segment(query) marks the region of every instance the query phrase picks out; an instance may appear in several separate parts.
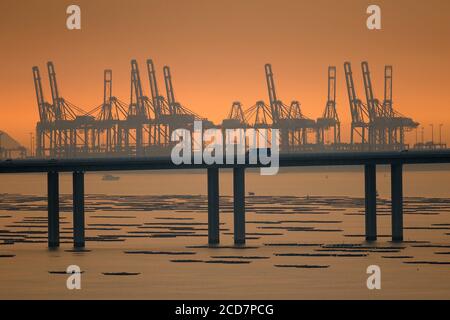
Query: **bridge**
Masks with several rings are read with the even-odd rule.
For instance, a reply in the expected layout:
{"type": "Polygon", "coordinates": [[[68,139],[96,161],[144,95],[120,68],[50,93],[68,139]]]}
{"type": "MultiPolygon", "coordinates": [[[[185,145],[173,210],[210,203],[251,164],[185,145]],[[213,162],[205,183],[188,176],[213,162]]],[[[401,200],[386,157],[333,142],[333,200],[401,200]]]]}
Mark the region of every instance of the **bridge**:
{"type": "MultiPolygon", "coordinates": [[[[59,172],[73,172],[73,239],[75,247],[85,247],[84,179],[84,172],[143,170],[175,170],[186,169],[207,170],[208,210],[208,244],[213,245],[219,244],[219,169],[233,169],[234,225],[234,244],[239,245],[245,244],[245,169],[267,167],[258,161],[254,164],[232,164],[208,165],[204,163],[200,164],[188,164],[174,165],[170,157],[135,157],[131,158],[90,158],[68,159],[28,159],[6,160],[0,162],[0,174],[11,173],[47,173],[48,199],[48,247],[59,247],[59,172]]],[[[377,237],[376,198],[376,165],[389,165],[391,169],[392,241],[403,241],[403,166],[411,164],[435,164],[450,163],[450,150],[435,150],[433,151],[345,152],[321,153],[304,153],[280,155],[279,162],[280,168],[287,167],[322,166],[364,166],[365,184],[365,235],[367,241],[375,241],[377,237]]]]}

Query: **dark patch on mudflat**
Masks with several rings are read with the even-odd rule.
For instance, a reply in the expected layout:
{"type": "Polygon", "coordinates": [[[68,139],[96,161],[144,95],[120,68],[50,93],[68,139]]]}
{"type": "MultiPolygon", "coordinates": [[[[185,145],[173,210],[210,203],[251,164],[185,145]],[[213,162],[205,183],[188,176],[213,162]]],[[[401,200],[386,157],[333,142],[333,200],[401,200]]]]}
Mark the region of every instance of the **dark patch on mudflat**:
{"type": "MultiPolygon", "coordinates": [[[[344,237],[360,237],[365,238],[365,235],[363,234],[344,234],[344,237]]],[[[379,235],[376,237],[383,238],[387,238],[392,236],[390,235],[379,235]]]]}
{"type": "Polygon", "coordinates": [[[275,267],[282,268],[289,268],[306,269],[317,269],[328,268],[331,266],[327,265],[274,265],[275,267]]]}
{"type": "MultiPolygon", "coordinates": [[[[430,243],[430,241],[422,240],[405,240],[401,243],[406,244],[425,244],[430,243]]],[[[398,243],[395,241],[389,241],[387,242],[394,243],[398,243]]]]}
{"type": "Polygon", "coordinates": [[[298,256],[299,257],[365,257],[368,255],[366,254],[340,254],[323,254],[319,253],[315,254],[309,253],[276,253],[273,255],[277,256],[294,257],[298,256]]]}
{"type": "Polygon", "coordinates": [[[98,218],[115,219],[121,219],[136,218],[136,216],[119,216],[103,215],[105,216],[101,215],[93,215],[89,217],[92,218],[98,218]]]}
{"type": "MultiPolygon", "coordinates": [[[[88,231],[119,231],[123,230],[121,228],[107,227],[86,227],[85,230],[88,231]]],[[[71,227],[70,229],[72,229],[71,227]]]]}
{"type": "Polygon", "coordinates": [[[412,247],[421,248],[450,248],[450,245],[438,245],[428,244],[425,244],[421,245],[412,245],[412,247]]]}
{"type": "Polygon", "coordinates": [[[328,245],[322,245],[322,248],[331,249],[358,249],[379,250],[397,250],[404,249],[407,247],[401,246],[388,246],[390,247],[384,246],[369,245],[357,244],[330,244],[328,245]]]}
{"type": "MultiPolygon", "coordinates": [[[[246,236],[281,236],[285,234],[283,233],[260,233],[256,232],[254,233],[248,232],[250,233],[246,233],[246,236]]],[[[225,232],[222,234],[229,235],[234,235],[234,233],[232,232],[225,232]]],[[[246,237],[247,239],[249,238],[247,237],[246,237]]]]}
{"type": "Polygon", "coordinates": [[[194,220],[194,218],[188,217],[156,217],[153,219],[158,220],[181,220],[179,221],[188,220],[194,220]]]}
{"type": "Polygon", "coordinates": [[[78,272],[71,272],[69,273],[65,271],[48,271],[49,274],[62,274],[66,275],[69,274],[69,275],[73,274],[84,273],[84,271],[78,272]]]}
{"type": "Polygon", "coordinates": [[[215,264],[247,264],[251,263],[251,261],[239,260],[206,260],[208,261],[204,261],[204,263],[215,264]]]}
{"type": "Polygon", "coordinates": [[[168,234],[152,234],[148,237],[151,238],[176,238],[177,236],[178,235],[168,234]]]}
{"type": "Polygon", "coordinates": [[[142,273],[134,272],[104,272],[101,274],[108,276],[132,276],[139,275],[142,273]]]}
{"type": "Polygon", "coordinates": [[[216,259],[246,259],[251,260],[266,259],[270,259],[270,257],[264,256],[211,256],[211,258],[216,259]]]}
{"type": "Polygon", "coordinates": [[[258,249],[258,247],[252,246],[218,246],[212,245],[210,246],[206,245],[195,245],[191,246],[186,246],[186,248],[197,249],[237,249],[241,250],[250,249],[258,249]]]}
{"type": "Polygon", "coordinates": [[[197,253],[195,252],[188,252],[190,251],[182,252],[164,251],[124,251],[125,254],[136,254],[155,255],[193,255],[197,253]]]}
{"type": "Polygon", "coordinates": [[[88,224],[88,226],[93,227],[137,227],[142,225],[140,224],[131,224],[123,223],[125,224],[113,223],[94,223],[92,224],[88,224]]]}
{"type": "Polygon", "coordinates": [[[324,244],[316,244],[298,243],[266,243],[268,244],[264,244],[264,246],[285,247],[310,247],[321,246],[324,244]]]}
{"type": "Polygon", "coordinates": [[[450,262],[432,261],[407,261],[402,263],[407,264],[419,264],[436,265],[450,265],[450,262]]]}
{"type": "Polygon", "coordinates": [[[314,251],[323,252],[352,252],[357,253],[355,252],[366,253],[397,253],[401,251],[400,249],[370,249],[356,248],[352,249],[346,248],[341,248],[343,249],[337,248],[333,249],[329,248],[331,249],[317,249],[314,251]]]}
{"type": "Polygon", "coordinates": [[[411,230],[450,230],[450,227],[439,226],[433,227],[422,226],[420,227],[404,227],[404,229],[411,230]]]}
{"type": "Polygon", "coordinates": [[[100,238],[86,238],[85,242],[124,242],[125,240],[126,239],[109,238],[102,238],[98,237],[100,238]]]}

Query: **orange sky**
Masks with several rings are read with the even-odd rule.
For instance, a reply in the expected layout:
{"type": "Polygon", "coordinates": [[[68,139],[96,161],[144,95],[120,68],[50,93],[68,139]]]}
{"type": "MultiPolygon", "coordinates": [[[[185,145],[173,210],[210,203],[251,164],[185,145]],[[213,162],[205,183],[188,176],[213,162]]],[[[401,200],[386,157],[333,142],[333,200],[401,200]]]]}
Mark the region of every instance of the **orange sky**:
{"type": "MultiPolygon", "coordinates": [[[[264,75],[264,63],[272,63],[278,95],[287,105],[294,99],[301,101],[304,113],[311,118],[319,118],[325,106],[327,66],[332,64],[338,67],[337,104],[343,128],[342,136],[345,141],[348,137],[350,116],[343,72],[343,61],[352,60],[358,94],[364,100],[360,68],[361,60],[369,60],[375,92],[379,99],[383,99],[383,72],[385,63],[394,65],[394,106],[400,112],[415,119],[426,127],[426,139],[431,140],[429,123],[444,123],[443,136],[450,141],[450,60],[450,0],[402,0],[374,1],[352,0],[272,0],[101,0],[79,1],[45,0],[0,1],[0,109],[0,129],[4,130],[29,147],[29,132],[33,131],[38,116],[31,69],[34,64],[40,66],[44,82],[46,99],[51,101],[45,64],[49,60],[54,61],[61,95],[71,102],[87,111],[100,104],[102,99],[103,69],[113,68],[114,95],[125,101],[129,101],[130,59],[136,58],[140,64],[145,94],[150,95],[145,69],[145,58],[153,58],[158,71],[160,89],[164,89],[162,78],[162,66],[171,65],[176,98],[183,104],[217,123],[226,116],[233,101],[239,100],[247,107],[262,99],[268,101],[264,75]],[[69,4],[79,4],[82,10],[82,31],[68,31],[65,26],[66,16],[65,9],[69,4]],[[382,31],[370,31],[365,27],[366,9],[369,4],[379,4],[382,9],[382,31]]],[[[414,134],[410,134],[409,142],[414,143],[414,134]]],[[[435,129],[435,140],[439,132],[435,129]]]]}

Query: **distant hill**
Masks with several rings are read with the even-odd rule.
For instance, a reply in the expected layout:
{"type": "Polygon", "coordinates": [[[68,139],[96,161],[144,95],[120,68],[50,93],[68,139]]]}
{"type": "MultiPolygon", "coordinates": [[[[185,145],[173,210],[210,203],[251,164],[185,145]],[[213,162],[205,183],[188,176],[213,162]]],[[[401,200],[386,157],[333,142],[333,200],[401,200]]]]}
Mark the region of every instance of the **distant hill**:
{"type": "Polygon", "coordinates": [[[24,147],[14,139],[7,133],[3,131],[0,130],[0,144],[1,148],[10,149],[18,149],[16,148],[24,147]]]}

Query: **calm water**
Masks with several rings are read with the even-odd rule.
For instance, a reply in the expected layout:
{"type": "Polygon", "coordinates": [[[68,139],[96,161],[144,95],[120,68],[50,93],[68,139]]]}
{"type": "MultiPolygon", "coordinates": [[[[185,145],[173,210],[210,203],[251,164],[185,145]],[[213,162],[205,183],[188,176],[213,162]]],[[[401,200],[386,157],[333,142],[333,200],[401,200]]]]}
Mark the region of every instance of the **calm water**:
{"type": "Polygon", "coordinates": [[[61,248],[50,252],[46,247],[46,176],[37,174],[0,176],[0,298],[155,298],[164,299],[209,298],[242,299],[363,298],[450,298],[450,171],[406,171],[404,176],[405,210],[405,244],[390,243],[389,188],[390,178],[388,168],[378,169],[377,184],[379,195],[378,225],[380,238],[376,243],[368,244],[364,242],[363,175],[362,171],[338,171],[328,170],[287,172],[271,177],[265,177],[253,172],[247,174],[247,191],[256,195],[247,197],[247,247],[237,248],[232,247],[232,172],[221,172],[221,248],[207,248],[206,175],[187,173],[119,173],[120,181],[102,181],[100,174],[86,174],[87,252],[71,252],[71,175],[61,175],[61,248]],[[82,276],[82,290],[66,290],[67,275],[55,273],[63,271],[71,264],[79,265],[84,272],[82,276]],[[370,292],[366,286],[366,268],[373,264],[380,265],[382,273],[382,290],[370,292]],[[137,273],[123,276],[103,274],[118,272],[137,273]]]}

